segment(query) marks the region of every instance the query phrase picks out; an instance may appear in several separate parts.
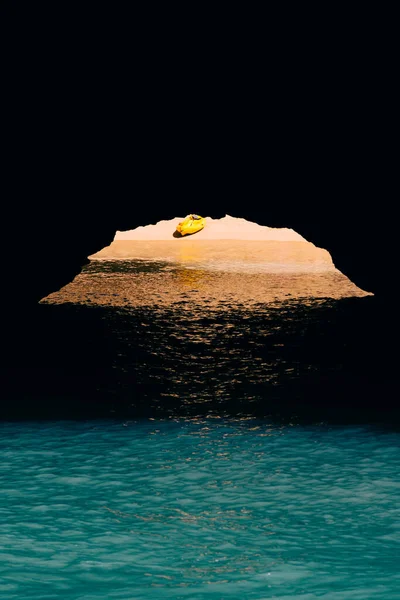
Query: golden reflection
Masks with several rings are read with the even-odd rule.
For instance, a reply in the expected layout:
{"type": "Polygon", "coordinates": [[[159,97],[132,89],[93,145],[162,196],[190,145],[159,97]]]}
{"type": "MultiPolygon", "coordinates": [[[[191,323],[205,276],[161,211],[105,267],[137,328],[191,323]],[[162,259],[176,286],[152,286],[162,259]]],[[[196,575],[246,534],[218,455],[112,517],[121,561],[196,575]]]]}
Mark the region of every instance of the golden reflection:
{"type": "Polygon", "coordinates": [[[206,276],[205,271],[197,269],[192,269],[178,268],[175,273],[176,281],[178,286],[180,285],[185,286],[189,288],[196,289],[203,286],[206,276]]]}
{"type": "Polygon", "coordinates": [[[41,303],[72,303],[124,307],[167,307],[178,306],[180,310],[204,309],[223,310],[252,308],[267,303],[294,300],[305,302],[316,299],[337,298],[372,295],[357,287],[344,275],[336,269],[328,252],[307,242],[266,242],[242,240],[189,240],[163,241],[138,241],[126,240],[115,242],[92,257],[90,262],[71,283],[43,299],[41,303]]]}
{"type": "Polygon", "coordinates": [[[114,240],[111,245],[90,256],[90,260],[125,260],[132,259],[155,260],[168,260],[185,264],[204,263],[208,266],[212,265],[239,268],[243,266],[247,268],[251,265],[277,272],[291,267],[298,272],[301,267],[306,270],[333,270],[334,266],[330,255],[325,249],[319,248],[308,242],[293,242],[238,240],[199,240],[188,238],[168,240],[114,240]]]}
{"type": "Polygon", "coordinates": [[[204,259],[205,250],[204,246],[197,244],[192,240],[185,240],[185,243],[180,243],[178,247],[178,260],[183,263],[189,264],[199,260],[203,257],[204,259]]]}

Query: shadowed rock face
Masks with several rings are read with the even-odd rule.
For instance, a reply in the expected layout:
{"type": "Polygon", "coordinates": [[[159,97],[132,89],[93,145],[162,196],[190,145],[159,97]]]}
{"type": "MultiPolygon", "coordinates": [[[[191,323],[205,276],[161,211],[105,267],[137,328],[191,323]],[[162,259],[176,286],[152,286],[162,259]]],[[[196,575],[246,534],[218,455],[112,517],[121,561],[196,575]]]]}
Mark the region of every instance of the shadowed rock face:
{"type": "MultiPolygon", "coordinates": [[[[51,356],[39,317],[38,301],[68,283],[80,272],[88,257],[111,243],[117,230],[127,230],[194,212],[218,219],[228,214],[267,226],[292,228],[310,242],[330,252],[335,266],[360,288],[376,295],[363,304],[361,327],[378,356],[393,353],[392,368],[383,365],[376,381],[386,381],[388,372],[396,376],[397,363],[392,349],[399,313],[392,289],[397,290],[397,240],[394,203],[397,198],[397,165],[393,148],[397,110],[394,71],[386,44],[381,44],[382,58],[377,55],[379,44],[355,43],[351,33],[351,49],[339,56],[339,45],[328,40],[329,54],[334,50],[334,59],[326,61],[319,42],[311,45],[311,56],[302,56],[303,38],[279,61],[280,50],[267,57],[261,52],[258,65],[252,46],[250,56],[243,58],[244,44],[238,44],[238,56],[229,55],[236,43],[207,55],[202,33],[199,60],[194,64],[185,44],[168,58],[171,37],[150,57],[148,38],[137,53],[122,52],[120,43],[111,44],[102,27],[84,27],[81,46],[75,34],[76,16],[63,38],[58,27],[48,27],[48,15],[41,17],[35,6],[23,29],[19,13],[7,52],[10,80],[4,75],[3,146],[1,307],[4,361],[11,366],[8,389],[12,390],[18,380],[25,380],[35,357],[40,389],[42,385],[40,343],[45,357],[51,356]],[[88,38],[96,31],[99,38],[94,44],[88,38]],[[177,57],[187,59],[187,64],[177,65],[177,57]],[[28,370],[14,371],[22,363],[28,370]]],[[[79,327],[69,350],[79,351],[79,327]]],[[[52,329],[51,317],[46,318],[43,326],[52,329]]],[[[373,352],[366,370],[375,364],[373,352]]],[[[105,16],[108,30],[109,10],[105,16]]]]}
{"type": "Polygon", "coordinates": [[[292,228],[309,241],[329,251],[337,268],[361,288],[383,298],[391,293],[390,279],[396,268],[396,238],[393,211],[393,158],[386,142],[384,125],[375,128],[370,116],[366,130],[364,113],[358,109],[356,114],[341,113],[335,104],[327,114],[313,105],[302,115],[283,109],[273,117],[275,125],[262,132],[256,120],[243,126],[245,113],[216,115],[192,114],[180,106],[167,115],[150,109],[136,115],[130,132],[124,119],[133,109],[125,103],[111,114],[108,107],[101,114],[94,109],[83,113],[78,104],[75,110],[64,100],[50,106],[38,103],[35,114],[19,112],[8,153],[9,163],[2,167],[9,176],[8,192],[4,198],[7,210],[2,219],[2,239],[9,261],[3,268],[5,289],[3,301],[24,305],[34,303],[71,280],[80,270],[87,258],[111,242],[117,230],[123,231],[195,212],[218,219],[228,214],[267,226],[292,228]]]}
{"type": "Polygon", "coordinates": [[[74,113],[68,104],[39,105],[36,115],[20,113],[9,151],[10,167],[2,166],[8,172],[10,183],[6,197],[7,211],[2,218],[2,239],[9,261],[3,265],[5,289],[2,300],[23,306],[33,303],[67,283],[78,273],[88,257],[111,243],[117,230],[124,231],[195,212],[218,220],[228,214],[266,226],[291,228],[314,244],[329,251],[336,267],[361,288],[383,298],[391,294],[391,282],[397,261],[395,224],[391,200],[393,196],[393,158],[385,141],[385,127],[374,128],[370,118],[368,131],[362,113],[340,115],[336,104],[327,115],[311,107],[309,116],[282,110],[274,126],[261,135],[257,121],[243,126],[228,113],[197,118],[179,106],[179,115],[148,111],[136,116],[132,130],[127,132],[124,117],[133,110],[125,104],[111,115],[108,109],[103,114],[93,111],[74,113]]]}
{"type": "MultiPolygon", "coordinates": [[[[320,42],[312,49],[312,68],[307,53],[302,60],[303,43],[295,43],[285,58],[281,53],[266,65],[264,56],[244,58],[242,43],[238,55],[216,60],[220,52],[202,49],[200,63],[185,69],[178,69],[174,79],[168,65],[176,63],[176,56],[161,61],[171,47],[163,42],[153,56],[146,52],[140,59],[141,68],[131,81],[132,57],[104,39],[101,28],[90,30],[100,38],[89,44],[89,31],[71,47],[69,26],[65,37],[48,28],[41,16],[34,11],[27,17],[27,30],[21,29],[19,18],[11,42],[20,51],[9,54],[10,82],[4,81],[8,103],[5,113],[3,184],[2,240],[3,244],[3,302],[9,307],[30,305],[71,280],[89,256],[111,242],[116,230],[124,230],[195,211],[218,219],[228,214],[272,227],[289,227],[331,253],[335,266],[359,286],[383,298],[391,293],[390,278],[396,267],[392,206],[395,169],[393,146],[393,116],[397,110],[390,59],[383,43],[383,60],[379,60],[377,47],[364,49],[362,61],[352,35],[349,49],[335,50],[333,64],[322,59],[317,69],[314,64],[320,42]],[[194,77],[190,86],[183,74],[194,77]]],[[[186,57],[185,43],[178,52],[186,57]]]]}
{"type": "Polygon", "coordinates": [[[363,404],[370,373],[373,383],[367,400],[375,408],[382,409],[383,417],[391,421],[398,418],[397,398],[398,392],[396,352],[392,350],[398,324],[397,307],[392,296],[395,280],[397,257],[394,246],[396,240],[387,221],[381,224],[364,214],[350,220],[345,211],[317,221],[315,209],[304,206],[297,213],[294,205],[260,209],[248,203],[242,210],[232,210],[232,206],[212,206],[212,202],[191,202],[175,202],[172,208],[145,206],[138,212],[127,203],[82,202],[80,207],[66,199],[53,207],[48,203],[28,206],[26,212],[15,210],[13,224],[3,235],[8,253],[3,265],[2,313],[4,326],[2,338],[5,355],[0,369],[4,384],[3,414],[15,414],[14,401],[22,414],[29,408],[34,411],[36,395],[39,401],[51,403],[54,395],[62,408],[68,400],[59,399],[56,394],[64,394],[64,379],[66,387],[65,397],[74,394],[75,386],[91,395],[90,378],[86,381],[86,372],[95,378],[109,358],[108,354],[99,357],[88,343],[81,348],[81,331],[86,331],[86,341],[92,339],[88,331],[93,331],[93,345],[101,334],[86,312],[81,321],[77,318],[60,326],[54,311],[37,304],[42,298],[66,285],[80,272],[88,257],[111,243],[117,230],[122,231],[182,215],[193,210],[218,219],[224,217],[226,213],[271,227],[289,227],[317,246],[329,251],[337,268],[361,289],[375,293],[374,297],[357,299],[360,305],[356,326],[348,345],[340,349],[346,354],[336,358],[346,362],[348,372],[354,371],[354,386],[344,393],[340,379],[332,393],[332,407],[337,396],[363,404]],[[78,374],[68,372],[77,354],[78,374]],[[359,329],[361,342],[353,342],[359,329]],[[91,359],[91,353],[100,360],[91,359]]]}

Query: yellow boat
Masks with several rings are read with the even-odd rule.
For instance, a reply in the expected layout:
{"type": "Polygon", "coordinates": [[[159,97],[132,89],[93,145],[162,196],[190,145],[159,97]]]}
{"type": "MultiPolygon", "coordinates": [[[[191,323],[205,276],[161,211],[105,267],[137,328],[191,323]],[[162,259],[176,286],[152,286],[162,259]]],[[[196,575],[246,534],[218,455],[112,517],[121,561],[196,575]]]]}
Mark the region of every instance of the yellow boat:
{"type": "Polygon", "coordinates": [[[206,219],[196,214],[190,214],[181,222],[177,225],[176,229],[182,236],[195,233],[203,229],[206,223],[206,219]]]}

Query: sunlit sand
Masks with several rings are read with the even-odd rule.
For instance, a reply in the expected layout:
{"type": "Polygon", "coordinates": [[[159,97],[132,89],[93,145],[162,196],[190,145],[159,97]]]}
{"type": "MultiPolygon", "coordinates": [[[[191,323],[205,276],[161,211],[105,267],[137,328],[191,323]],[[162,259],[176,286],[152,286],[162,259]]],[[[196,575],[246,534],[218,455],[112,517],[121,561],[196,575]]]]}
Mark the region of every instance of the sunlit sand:
{"type": "Polygon", "coordinates": [[[201,266],[213,269],[273,272],[289,271],[318,272],[335,269],[330,255],[326,250],[318,248],[291,229],[270,228],[241,218],[227,216],[221,219],[207,219],[205,228],[195,234],[179,238],[174,237],[177,224],[181,221],[182,217],[122,232],[117,231],[113,243],[88,258],[92,260],[124,260],[133,259],[170,261],[191,267],[201,266]]]}
{"type": "Polygon", "coordinates": [[[250,307],[267,303],[294,300],[350,297],[371,295],[353,284],[346,276],[336,269],[329,252],[312,244],[290,229],[274,229],[226,216],[223,220],[210,220],[209,228],[192,235],[176,239],[173,234],[181,217],[125,232],[117,232],[112,243],[88,258],[90,262],[72,282],[42,301],[49,303],[74,303],[121,307],[166,307],[179,306],[181,311],[196,305],[199,309],[229,306],[234,308],[241,306],[250,307]]]}
{"type": "Polygon", "coordinates": [[[189,267],[199,266],[210,269],[267,272],[316,272],[331,271],[335,269],[330,255],[327,251],[307,242],[285,242],[269,241],[231,240],[226,239],[218,240],[184,238],[180,240],[114,240],[111,245],[88,258],[92,260],[127,260],[132,259],[143,260],[168,261],[189,267]]]}

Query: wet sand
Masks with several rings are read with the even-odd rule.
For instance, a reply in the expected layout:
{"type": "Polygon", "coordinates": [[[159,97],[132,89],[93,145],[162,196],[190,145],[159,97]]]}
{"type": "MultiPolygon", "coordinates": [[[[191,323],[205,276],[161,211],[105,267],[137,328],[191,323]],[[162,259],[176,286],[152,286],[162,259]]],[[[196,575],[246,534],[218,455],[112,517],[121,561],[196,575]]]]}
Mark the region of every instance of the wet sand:
{"type": "Polygon", "coordinates": [[[47,297],[43,302],[60,304],[69,302],[81,304],[121,307],[177,307],[181,310],[192,310],[195,305],[200,310],[239,308],[254,309],[259,305],[290,300],[302,300],[330,298],[336,299],[346,297],[368,295],[334,267],[329,253],[306,242],[276,242],[232,240],[185,240],[183,244],[179,240],[167,241],[116,241],[92,257],[90,262],[70,284],[47,297]]]}
{"type": "Polygon", "coordinates": [[[187,266],[203,266],[225,270],[238,269],[243,272],[251,269],[264,272],[321,272],[335,270],[330,254],[326,250],[319,248],[308,242],[293,242],[238,240],[209,240],[197,239],[193,236],[169,241],[163,240],[116,240],[109,246],[90,256],[90,260],[127,260],[131,259],[165,261],[183,264],[187,266]]]}

